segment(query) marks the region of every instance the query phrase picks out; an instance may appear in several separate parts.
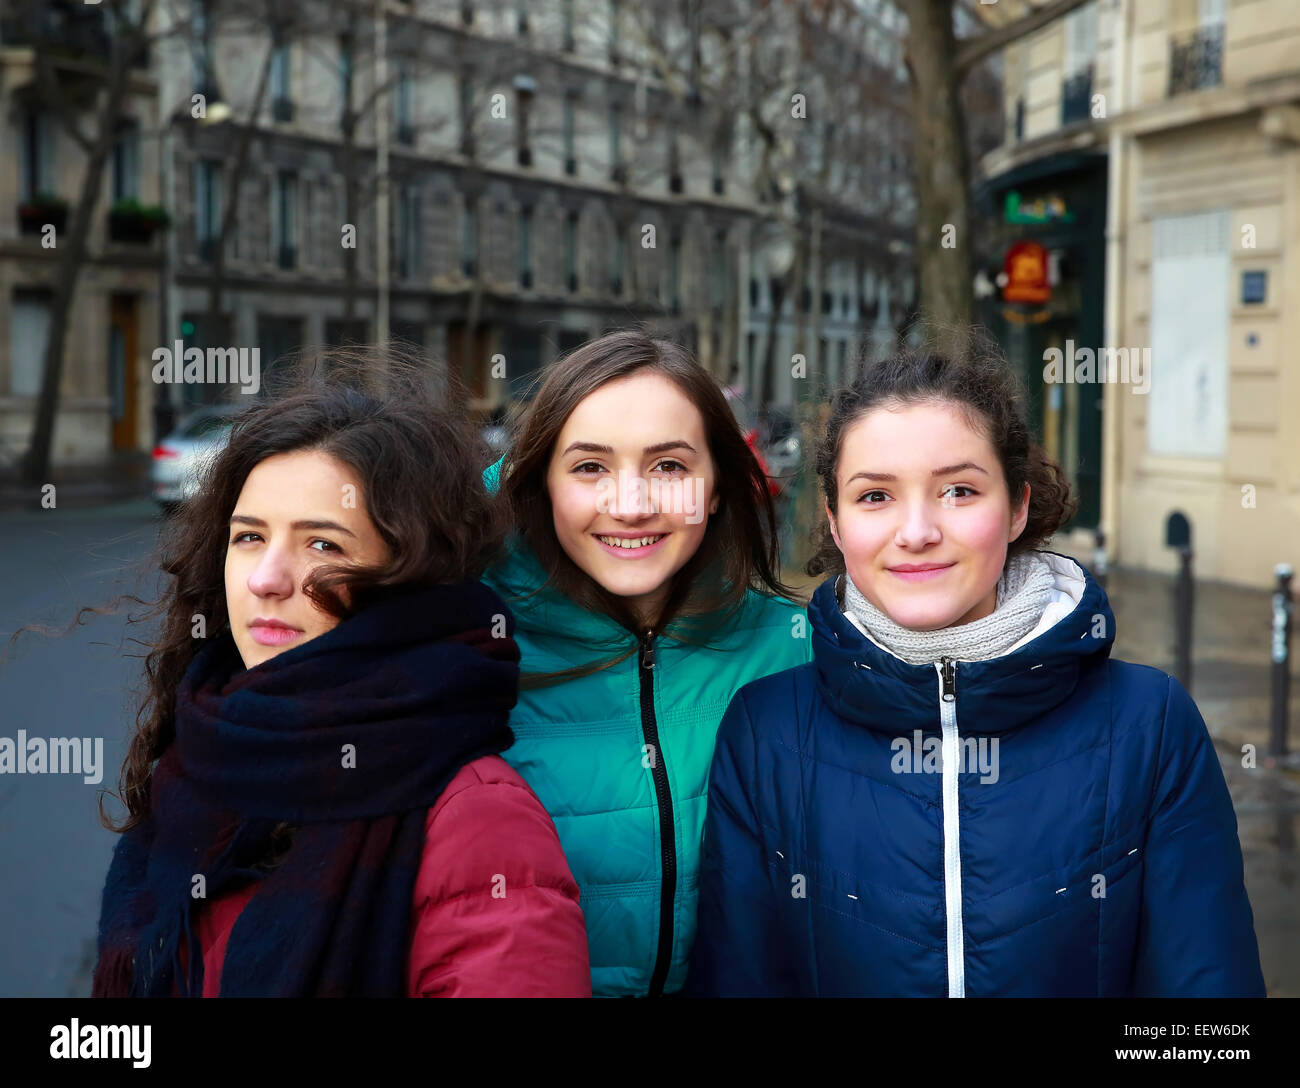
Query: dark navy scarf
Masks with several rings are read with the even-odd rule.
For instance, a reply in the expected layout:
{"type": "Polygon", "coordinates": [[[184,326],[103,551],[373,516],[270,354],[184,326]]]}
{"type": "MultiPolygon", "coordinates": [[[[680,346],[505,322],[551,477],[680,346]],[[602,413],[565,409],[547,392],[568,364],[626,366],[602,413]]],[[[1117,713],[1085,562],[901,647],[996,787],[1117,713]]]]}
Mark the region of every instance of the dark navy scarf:
{"type": "Polygon", "coordinates": [[[203,959],[192,927],[200,892],[210,901],[250,880],[260,884],[233,927],[222,968],[221,996],[400,996],[405,992],[412,897],[427,813],[458,769],[477,758],[502,752],[514,742],[507,720],[516,698],[520,660],[511,617],[500,597],[479,582],[412,591],[372,605],[315,638],[246,670],[228,630],[208,643],[191,663],[176,694],[175,737],[154,769],[150,818],[121,836],[113,855],[102,904],[93,996],[201,995],[203,959]],[[258,867],[281,820],[295,826],[291,846],[281,863],[268,872],[258,867]],[[180,969],[183,937],[190,970],[180,969]]]}

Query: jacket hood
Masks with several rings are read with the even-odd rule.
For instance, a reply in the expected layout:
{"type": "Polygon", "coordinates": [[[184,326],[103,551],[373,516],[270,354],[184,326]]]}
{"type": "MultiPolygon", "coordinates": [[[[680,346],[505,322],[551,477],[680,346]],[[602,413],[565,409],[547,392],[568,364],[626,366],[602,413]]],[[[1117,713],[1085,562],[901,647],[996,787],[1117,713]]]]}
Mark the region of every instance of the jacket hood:
{"type": "MultiPolygon", "coordinates": [[[[1058,706],[1072,695],[1082,671],[1106,660],[1113,646],[1116,625],[1105,591],[1077,561],[1054,552],[1039,552],[1052,568],[1055,584],[1054,596],[1031,638],[1001,656],[985,661],[956,663],[955,689],[958,720],[965,734],[996,734],[1011,731],[1058,706]]],[[[939,675],[934,665],[911,665],[897,657],[860,632],[838,606],[836,574],[817,589],[807,609],[812,629],[814,665],[819,692],[841,718],[893,735],[914,729],[939,731],[939,675]]]]}

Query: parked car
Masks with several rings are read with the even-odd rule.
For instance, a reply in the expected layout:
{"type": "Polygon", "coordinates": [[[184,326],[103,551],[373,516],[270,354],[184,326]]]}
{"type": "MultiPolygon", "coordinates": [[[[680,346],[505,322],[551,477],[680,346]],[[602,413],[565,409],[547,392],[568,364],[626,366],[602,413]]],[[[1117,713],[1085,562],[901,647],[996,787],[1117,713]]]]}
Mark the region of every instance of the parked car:
{"type": "Polygon", "coordinates": [[[234,418],[246,407],[241,404],[221,404],[202,407],[184,417],[170,434],[154,447],[151,474],[154,500],[166,511],[193,496],[197,488],[198,474],[206,459],[225,447],[234,418]]]}

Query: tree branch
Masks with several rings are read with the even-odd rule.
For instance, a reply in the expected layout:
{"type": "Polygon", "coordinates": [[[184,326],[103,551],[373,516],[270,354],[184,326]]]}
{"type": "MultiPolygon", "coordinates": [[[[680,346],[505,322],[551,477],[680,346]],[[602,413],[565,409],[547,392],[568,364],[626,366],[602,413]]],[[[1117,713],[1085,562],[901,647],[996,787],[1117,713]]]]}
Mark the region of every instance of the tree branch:
{"type": "Polygon", "coordinates": [[[959,40],[954,59],[954,66],[959,78],[990,53],[999,50],[1091,1],[1089,0],[1052,0],[1014,21],[972,38],[959,40]]]}

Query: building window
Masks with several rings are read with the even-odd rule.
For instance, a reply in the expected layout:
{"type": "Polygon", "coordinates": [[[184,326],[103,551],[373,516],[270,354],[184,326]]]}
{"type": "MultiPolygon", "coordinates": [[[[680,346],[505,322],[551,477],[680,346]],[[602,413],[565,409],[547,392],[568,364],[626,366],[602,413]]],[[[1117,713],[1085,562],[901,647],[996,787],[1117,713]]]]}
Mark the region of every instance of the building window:
{"type": "Polygon", "coordinates": [[[517,163],[522,167],[531,167],[533,163],[533,156],[530,139],[531,116],[535,85],[534,81],[528,76],[521,75],[515,78],[516,102],[516,123],[517,163]]]}
{"type": "Polygon", "coordinates": [[[578,212],[568,212],[565,225],[564,246],[564,256],[565,278],[567,290],[571,293],[578,291],[577,251],[578,253],[578,212]]]}
{"type": "Polygon", "coordinates": [[[1170,95],[1200,90],[1221,85],[1224,36],[1224,0],[1198,0],[1198,27],[1194,32],[1170,39],[1170,95]]]}
{"type": "Polygon", "coordinates": [[[727,281],[727,241],[725,231],[720,230],[715,234],[713,250],[713,261],[710,304],[716,309],[721,309],[725,302],[727,281]]]}
{"type": "Polygon", "coordinates": [[[10,395],[17,397],[34,397],[40,394],[44,356],[49,336],[52,296],[46,291],[14,289],[9,317],[10,360],[10,395]]]}
{"type": "Polygon", "coordinates": [[[668,143],[668,183],[669,191],[673,193],[681,193],[683,189],[683,182],[681,170],[679,141],[676,126],[671,123],[668,127],[667,139],[668,143]]]}
{"type": "Polygon", "coordinates": [[[614,103],[609,106],[609,154],[611,173],[611,180],[617,183],[626,183],[627,177],[626,167],[622,159],[622,108],[620,104],[614,103]]]}
{"type": "Polygon", "coordinates": [[[399,68],[393,96],[393,119],[396,142],[409,146],[414,144],[414,132],[412,120],[412,82],[408,68],[403,63],[399,68]]]}
{"type": "Polygon", "coordinates": [[[716,195],[723,195],[725,191],[725,179],[727,163],[729,139],[726,134],[718,133],[715,137],[712,153],[712,192],[716,195]]]}
{"type": "Polygon", "coordinates": [[[470,77],[462,74],[459,81],[460,146],[462,154],[472,158],[475,153],[475,137],[473,119],[473,89],[470,77]]]}
{"type": "Polygon", "coordinates": [[[294,112],[291,90],[290,48],[287,43],[281,43],[274,48],[271,59],[270,83],[272,114],[274,120],[280,122],[289,122],[293,120],[294,112]]]}
{"type": "Polygon", "coordinates": [[[464,276],[471,279],[477,276],[478,230],[478,221],[477,210],[473,203],[467,201],[462,221],[461,254],[462,271],[464,276]]]}
{"type": "Polygon", "coordinates": [[[1073,11],[1064,17],[1065,47],[1064,82],[1062,89],[1062,126],[1090,119],[1093,81],[1093,61],[1097,50],[1098,13],[1095,1],[1073,11]]]}
{"type": "Polygon", "coordinates": [[[562,47],[564,51],[571,52],[575,49],[574,28],[574,7],[573,0],[561,0],[562,26],[562,47]]]}
{"type": "Polygon", "coordinates": [[[402,186],[399,192],[398,211],[395,224],[397,232],[398,275],[403,278],[419,278],[422,272],[421,264],[422,242],[421,199],[419,189],[410,184],[402,186]]]}
{"type": "Polygon", "coordinates": [[[119,126],[117,138],[113,146],[111,170],[112,180],[112,197],[115,202],[128,199],[137,199],[139,195],[138,181],[139,177],[139,124],[133,120],[127,120],[119,126]]]}
{"type": "Polygon", "coordinates": [[[194,165],[195,223],[196,244],[199,258],[206,261],[213,260],[221,229],[222,201],[220,163],[210,160],[198,160],[194,165]]]}
{"type": "Polygon", "coordinates": [[[196,0],[192,14],[191,33],[194,90],[209,100],[214,101],[220,96],[216,84],[208,0],[196,0]]]}
{"type": "Polygon", "coordinates": [[[622,295],[624,282],[624,272],[626,265],[626,227],[622,225],[616,227],[612,251],[610,273],[610,293],[616,297],[622,295]]]}
{"type": "Polygon", "coordinates": [[[297,260],[296,240],[297,220],[297,177],[293,172],[281,171],[276,174],[273,207],[273,246],[277,254],[279,268],[289,270],[296,268],[297,260]]]}
{"type": "Polygon", "coordinates": [[[576,165],[575,128],[576,122],[576,103],[573,95],[566,95],[563,105],[563,128],[564,170],[567,175],[573,176],[577,174],[576,165]]]}
{"type": "Polygon", "coordinates": [[[617,68],[621,60],[621,0],[609,0],[609,30],[608,51],[609,63],[617,68]]]}
{"type": "Polygon", "coordinates": [[[519,210],[518,217],[518,271],[520,288],[531,289],[533,284],[532,261],[532,208],[524,207],[519,210]]]}
{"type": "Polygon", "coordinates": [[[670,310],[674,315],[680,311],[680,295],[679,290],[681,245],[680,238],[675,236],[670,239],[669,254],[668,283],[668,298],[670,310]]]}
{"type": "Polygon", "coordinates": [[[23,116],[22,141],[22,197],[27,201],[41,194],[52,194],[55,186],[54,153],[56,132],[51,115],[43,111],[30,111],[23,116]]]}
{"type": "Polygon", "coordinates": [[[346,129],[349,123],[349,112],[353,110],[354,64],[354,39],[351,33],[340,35],[339,44],[340,103],[340,113],[341,125],[346,129]]]}
{"type": "Polygon", "coordinates": [[[516,7],[516,20],[517,32],[522,36],[527,36],[530,31],[530,27],[527,4],[526,0],[518,0],[516,7]]]}

